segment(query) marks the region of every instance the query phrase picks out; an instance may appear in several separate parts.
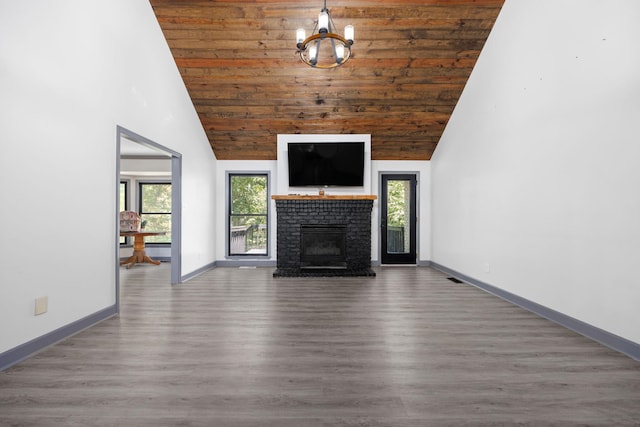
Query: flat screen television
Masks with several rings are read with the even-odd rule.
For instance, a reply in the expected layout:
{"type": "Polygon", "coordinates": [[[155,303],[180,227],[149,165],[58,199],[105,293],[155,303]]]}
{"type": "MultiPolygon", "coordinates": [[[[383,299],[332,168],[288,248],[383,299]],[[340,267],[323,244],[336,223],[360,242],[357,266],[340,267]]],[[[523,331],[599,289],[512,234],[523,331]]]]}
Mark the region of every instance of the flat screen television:
{"type": "Polygon", "coordinates": [[[289,186],[293,187],[300,186],[313,186],[317,187],[338,186],[364,186],[364,178],[365,146],[364,142],[329,142],[327,143],[288,143],[288,156],[289,186]]]}

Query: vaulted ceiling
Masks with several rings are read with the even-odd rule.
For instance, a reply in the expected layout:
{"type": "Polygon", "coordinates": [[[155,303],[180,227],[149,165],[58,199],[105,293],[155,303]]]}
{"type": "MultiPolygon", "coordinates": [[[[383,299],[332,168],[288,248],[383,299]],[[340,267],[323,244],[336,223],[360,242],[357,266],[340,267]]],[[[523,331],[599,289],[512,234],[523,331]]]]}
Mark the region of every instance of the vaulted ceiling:
{"type": "Polygon", "coordinates": [[[295,30],[303,26],[310,34],[324,1],[319,0],[263,0],[241,1],[152,0],[150,1],[216,157],[220,159],[276,159],[276,134],[356,133],[371,134],[372,159],[426,160],[430,159],[505,0],[327,0],[327,6],[339,33],[349,22],[355,26],[355,42],[352,48],[352,59],[342,66],[331,69],[314,69],[300,61],[295,44],[295,30]]]}

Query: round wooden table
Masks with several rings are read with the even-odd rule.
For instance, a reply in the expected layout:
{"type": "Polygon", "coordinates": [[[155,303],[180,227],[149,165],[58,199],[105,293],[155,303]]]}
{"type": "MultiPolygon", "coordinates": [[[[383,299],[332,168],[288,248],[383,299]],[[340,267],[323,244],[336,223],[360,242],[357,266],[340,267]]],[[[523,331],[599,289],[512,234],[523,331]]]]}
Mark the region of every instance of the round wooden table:
{"type": "Polygon", "coordinates": [[[167,232],[162,232],[132,231],[130,232],[120,232],[120,236],[129,237],[134,237],[133,255],[125,260],[120,262],[121,266],[127,263],[127,269],[130,268],[137,263],[149,263],[155,265],[159,265],[161,261],[154,260],[146,255],[145,246],[145,237],[150,236],[165,235],[167,232]]]}

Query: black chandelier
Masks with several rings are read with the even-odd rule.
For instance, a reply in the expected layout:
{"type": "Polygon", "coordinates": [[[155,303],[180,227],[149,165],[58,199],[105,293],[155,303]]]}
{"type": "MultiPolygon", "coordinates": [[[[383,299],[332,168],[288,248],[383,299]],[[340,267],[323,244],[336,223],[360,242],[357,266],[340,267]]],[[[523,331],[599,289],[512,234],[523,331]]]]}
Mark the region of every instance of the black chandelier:
{"type": "Polygon", "coordinates": [[[345,25],[344,36],[334,33],[335,26],[326,5],[326,0],[324,0],[324,6],[320,13],[311,35],[307,38],[305,29],[301,28],[297,29],[296,35],[298,52],[302,61],[308,65],[315,68],[333,68],[341,65],[347,62],[351,56],[351,46],[354,40],[354,29],[353,25],[345,25]]]}

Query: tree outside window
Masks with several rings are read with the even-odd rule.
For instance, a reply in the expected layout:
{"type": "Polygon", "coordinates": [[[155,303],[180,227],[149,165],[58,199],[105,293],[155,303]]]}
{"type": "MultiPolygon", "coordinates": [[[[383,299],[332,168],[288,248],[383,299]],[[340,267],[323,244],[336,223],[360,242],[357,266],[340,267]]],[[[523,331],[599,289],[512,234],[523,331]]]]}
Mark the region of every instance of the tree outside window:
{"type": "Polygon", "coordinates": [[[268,229],[268,176],[264,174],[229,174],[229,212],[228,251],[229,255],[267,255],[268,229]]]}

